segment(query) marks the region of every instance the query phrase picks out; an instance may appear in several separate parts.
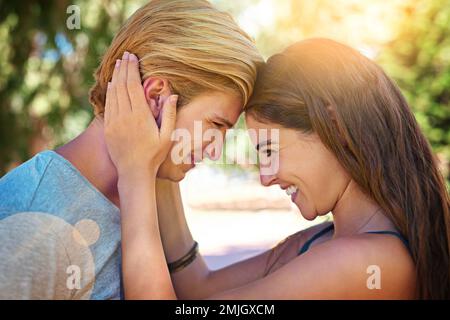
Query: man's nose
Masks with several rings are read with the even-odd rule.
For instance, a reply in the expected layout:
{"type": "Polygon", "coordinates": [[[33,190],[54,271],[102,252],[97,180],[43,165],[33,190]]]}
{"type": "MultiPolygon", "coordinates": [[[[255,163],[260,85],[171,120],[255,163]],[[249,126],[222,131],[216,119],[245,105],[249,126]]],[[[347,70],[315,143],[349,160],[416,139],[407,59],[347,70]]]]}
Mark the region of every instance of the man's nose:
{"type": "Polygon", "coordinates": [[[260,174],[260,180],[261,184],[267,187],[272,185],[275,184],[276,178],[276,176],[274,175],[266,175],[260,174]]]}

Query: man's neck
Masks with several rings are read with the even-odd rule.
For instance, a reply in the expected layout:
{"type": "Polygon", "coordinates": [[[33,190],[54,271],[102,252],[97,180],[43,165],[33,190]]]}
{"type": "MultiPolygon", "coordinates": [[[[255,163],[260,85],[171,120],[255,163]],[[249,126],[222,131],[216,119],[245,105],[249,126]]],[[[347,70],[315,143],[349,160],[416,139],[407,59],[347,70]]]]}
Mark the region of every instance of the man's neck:
{"type": "Polygon", "coordinates": [[[109,156],[104,138],[103,127],[103,119],[95,118],[90,124],[86,130],[73,140],[57,149],[55,151],[70,162],[76,167],[85,178],[114,204],[119,207],[119,199],[117,187],[117,171],[109,156]]]}

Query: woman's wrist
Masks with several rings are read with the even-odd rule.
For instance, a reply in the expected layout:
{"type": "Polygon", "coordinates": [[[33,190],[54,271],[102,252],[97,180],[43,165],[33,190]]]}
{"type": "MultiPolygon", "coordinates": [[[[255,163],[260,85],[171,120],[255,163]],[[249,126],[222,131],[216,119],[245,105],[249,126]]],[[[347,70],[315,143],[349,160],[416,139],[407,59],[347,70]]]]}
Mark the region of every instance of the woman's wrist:
{"type": "Polygon", "coordinates": [[[137,195],[142,195],[146,194],[150,195],[148,192],[155,193],[156,173],[146,170],[138,171],[140,170],[134,170],[124,173],[119,173],[118,178],[117,185],[121,202],[124,197],[128,197],[133,198],[137,195]]]}
{"type": "Polygon", "coordinates": [[[191,248],[194,241],[187,224],[184,212],[178,183],[163,179],[156,179],[156,195],[158,210],[159,222],[163,244],[168,261],[175,261],[185,254],[191,248]]]}
{"type": "Polygon", "coordinates": [[[118,182],[127,182],[129,181],[135,183],[141,181],[146,181],[150,180],[156,183],[156,179],[158,167],[152,166],[134,166],[132,167],[122,168],[118,169],[118,182]]]}
{"type": "Polygon", "coordinates": [[[198,243],[194,240],[193,244],[188,252],[180,258],[175,261],[171,262],[168,262],[168,266],[169,270],[170,273],[174,273],[182,270],[185,268],[195,260],[198,254],[198,243]]]}

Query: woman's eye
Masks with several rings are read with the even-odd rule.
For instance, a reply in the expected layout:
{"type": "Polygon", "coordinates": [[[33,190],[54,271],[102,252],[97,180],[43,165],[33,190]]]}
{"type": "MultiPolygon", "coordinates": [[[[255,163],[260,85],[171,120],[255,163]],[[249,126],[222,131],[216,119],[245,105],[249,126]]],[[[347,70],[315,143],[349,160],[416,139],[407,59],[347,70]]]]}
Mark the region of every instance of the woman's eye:
{"type": "Polygon", "coordinates": [[[268,150],[264,150],[266,151],[264,152],[267,157],[270,157],[272,153],[272,150],[270,149],[266,149],[268,150]]]}
{"type": "Polygon", "coordinates": [[[221,128],[222,126],[222,124],[217,122],[213,122],[213,125],[217,127],[217,128],[221,128]]]}

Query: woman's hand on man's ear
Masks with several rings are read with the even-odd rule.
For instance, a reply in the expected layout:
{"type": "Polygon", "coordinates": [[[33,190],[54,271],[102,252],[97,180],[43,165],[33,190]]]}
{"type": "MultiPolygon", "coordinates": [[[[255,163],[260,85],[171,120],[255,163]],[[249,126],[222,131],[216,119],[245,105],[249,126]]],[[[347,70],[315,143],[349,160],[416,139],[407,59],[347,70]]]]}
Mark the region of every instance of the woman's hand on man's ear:
{"type": "Polygon", "coordinates": [[[140,78],[138,60],[135,55],[125,52],[121,60],[117,60],[112,79],[108,86],[105,107],[105,120],[104,124],[105,138],[110,156],[119,173],[119,177],[123,174],[127,175],[137,172],[138,177],[144,171],[149,171],[156,175],[159,166],[166,157],[172,143],[171,136],[175,126],[177,95],[172,95],[166,99],[162,108],[161,123],[160,130],[149,107],[140,78]]]}

